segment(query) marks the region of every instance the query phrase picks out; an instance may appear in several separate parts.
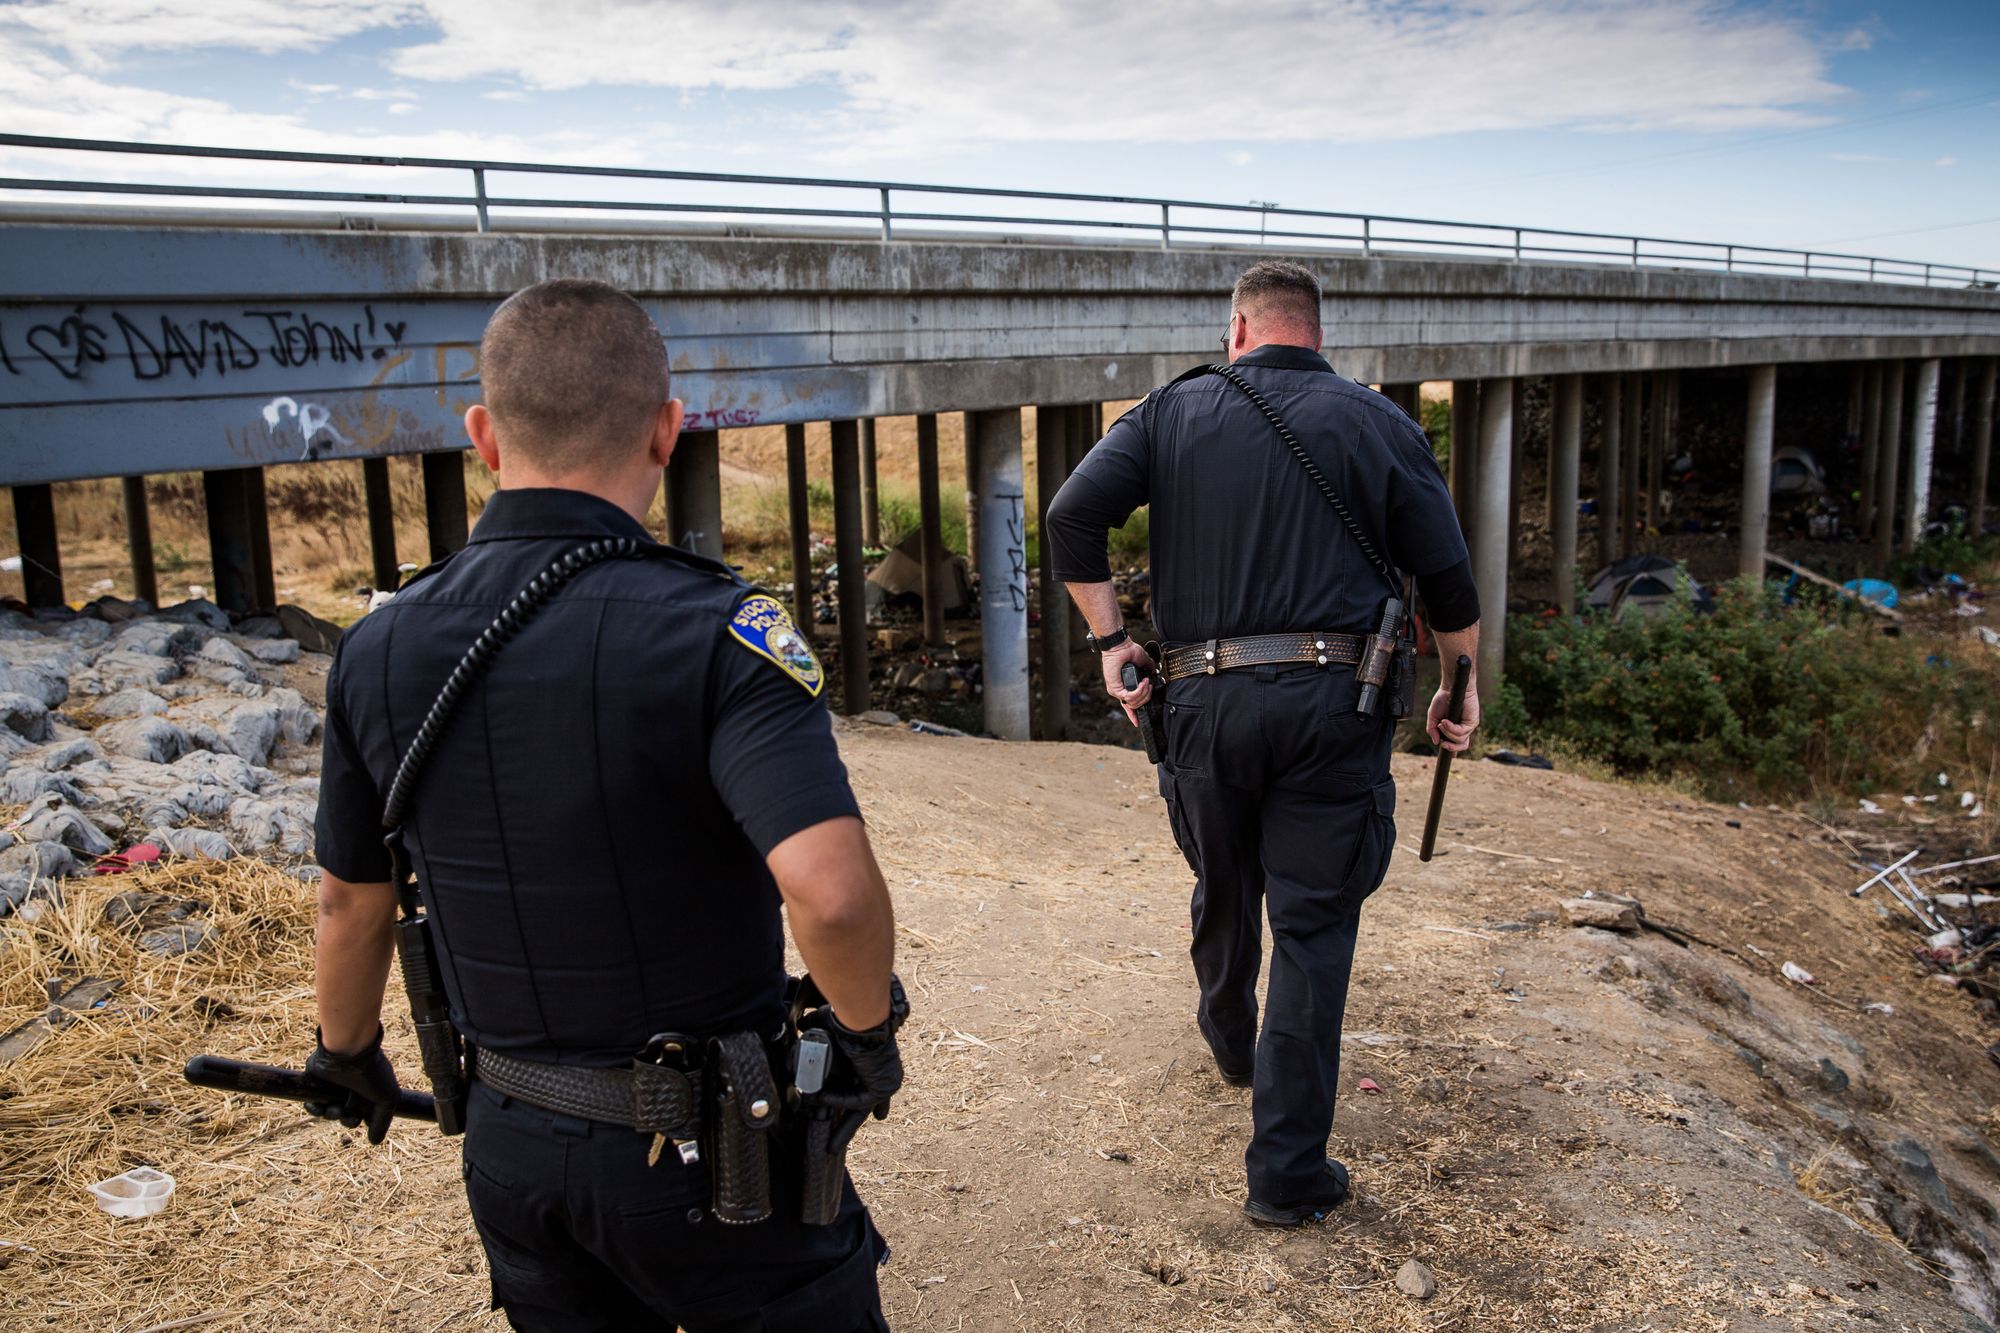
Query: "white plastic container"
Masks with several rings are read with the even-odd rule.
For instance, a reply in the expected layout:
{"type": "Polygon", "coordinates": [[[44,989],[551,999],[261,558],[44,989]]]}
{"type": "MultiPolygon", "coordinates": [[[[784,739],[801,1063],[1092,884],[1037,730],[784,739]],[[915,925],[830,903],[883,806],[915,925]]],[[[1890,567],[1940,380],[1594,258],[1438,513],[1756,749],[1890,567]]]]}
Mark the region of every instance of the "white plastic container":
{"type": "Polygon", "coordinates": [[[175,1188],[175,1181],[170,1175],[147,1166],[141,1166],[89,1186],[100,1210],[117,1217],[136,1218],[158,1214],[167,1207],[175,1188]]]}

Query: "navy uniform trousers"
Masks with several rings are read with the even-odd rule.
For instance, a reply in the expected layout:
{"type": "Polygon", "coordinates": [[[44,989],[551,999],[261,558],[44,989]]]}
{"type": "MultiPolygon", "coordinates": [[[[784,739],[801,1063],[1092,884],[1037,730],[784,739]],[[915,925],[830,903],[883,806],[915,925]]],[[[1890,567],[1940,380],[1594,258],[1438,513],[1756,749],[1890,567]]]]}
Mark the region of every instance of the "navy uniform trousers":
{"type": "Polygon", "coordinates": [[[1267,666],[1180,679],[1166,685],[1165,752],[1160,778],[1177,842],[1195,873],[1192,956],[1201,994],[1198,1023],[1220,1063],[1232,1070],[1253,1070],[1253,1137],[1246,1154],[1249,1194],[1260,1201],[1288,1207],[1324,1193],[1324,1161],[1333,1118],[1341,1026],[1362,903],[1383,879],[1394,843],[1394,785],[1387,772],[1393,724],[1354,712],[1357,685],[1351,667],[1267,666]],[[1256,995],[1264,910],[1268,911],[1274,951],[1260,1036],[1256,995]]]}
{"type": "Polygon", "coordinates": [[[709,1178],[705,1167],[685,1168],[670,1145],[649,1167],[650,1136],[527,1106],[473,1083],[462,1164],[470,1209],[489,1262],[494,1302],[523,1333],[776,1333],[886,1333],[875,1273],[887,1250],[850,1184],[835,1224],[810,1228],[795,1221],[797,1200],[774,1188],[778,1211],[762,1224],[725,1225],[708,1214],[709,1178]]]}

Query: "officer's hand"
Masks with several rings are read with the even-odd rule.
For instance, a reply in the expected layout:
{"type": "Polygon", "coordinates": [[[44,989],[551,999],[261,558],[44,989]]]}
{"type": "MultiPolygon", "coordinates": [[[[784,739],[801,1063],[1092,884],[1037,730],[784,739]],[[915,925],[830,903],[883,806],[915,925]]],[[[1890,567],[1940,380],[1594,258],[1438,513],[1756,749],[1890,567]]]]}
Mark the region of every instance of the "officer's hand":
{"type": "Polygon", "coordinates": [[[339,1122],[351,1129],[365,1124],[370,1145],[381,1143],[390,1127],[399,1088],[392,1066],[381,1050],[382,1032],[379,1026],[374,1041],[360,1053],[336,1056],[319,1043],[305,1065],[305,1073],[342,1089],[347,1094],[341,1101],[307,1103],[305,1109],[311,1114],[339,1122]]]}
{"type": "Polygon", "coordinates": [[[886,1118],[890,1100],[902,1085],[905,1076],[895,1034],[909,1010],[899,982],[892,977],[891,1015],[877,1026],[859,1032],[842,1025],[828,1005],[815,1008],[800,1019],[801,1029],[822,1028],[828,1033],[838,1059],[817,1099],[822,1105],[842,1110],[874,1114],[879,1119],[886,1118]]]}
{"type": "Polygon", "coordinates": [[[1101,660],[1107,692],[1123,706],[1128,719],[1134,726],[1138,725],[1137,709],[1144,706],[1150,699],[1153,687],[1151,679],[1156,665],[1144,648],[1134,642],[1129,641],[1103,654],[1101,660]],[[1129,662],[1139,667],[1139,685],[1137,690],[1126,691],[1121,678],[1123,666],[1129,662]]]}
{"type": "Polygon", "coordinates": [[[1476,691],[1468,689],[1463,701],[1462,723],[1449,722],[1450,690],[1441,687],[1430,704],[1427,723],[1427,732],[1432,741],[1441,749],[1460,754],[1468,748],[1470,739],[1480,722],[1480,707],[1476,691]]]}

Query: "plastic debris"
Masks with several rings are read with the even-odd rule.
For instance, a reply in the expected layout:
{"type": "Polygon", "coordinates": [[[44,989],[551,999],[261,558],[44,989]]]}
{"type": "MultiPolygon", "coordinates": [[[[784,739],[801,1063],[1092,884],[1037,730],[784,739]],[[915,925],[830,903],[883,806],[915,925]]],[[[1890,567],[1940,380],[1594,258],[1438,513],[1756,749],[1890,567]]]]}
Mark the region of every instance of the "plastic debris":
{"type": "Polygon", "coordinates": [[[1791,961],[1787,961],[1782,964],[1781,971],[1786,978],[1796,983],[1808,985],[1814,984],[1816,980],[1812,974],[1791,961]]]}
{"type": "Polygon", "coordinates": [[[1891,1016],[1896,1012],[1892,1005],[1882,1002],[1867,1002],[1862,1007],[1864,1013],[1876,1013],[1891,1016]]]}
{"type": "Polygon", "coordinates": [[[1860,809],[1865,813],[1878,815],[1884,813],[1883,807],[1863,797],[1860,801],[1860,809]]]}
{"type": "Polygon", "coordinates": [[[1356,1086],[1362,1093],[1379,1093],[1383,1090],[1375,1081],[1369,1078],[1361,1078],[1356,1086]]]}
{"type": "Polygon", "coordinates": [[[140,1166],[90,1186],[90,1191],[102,1211],[115,1217],[134,1218],[156,1215],[166,1209],[175,1189],[175,1182],[172,1176],[148,1166],[140,1166]]]}

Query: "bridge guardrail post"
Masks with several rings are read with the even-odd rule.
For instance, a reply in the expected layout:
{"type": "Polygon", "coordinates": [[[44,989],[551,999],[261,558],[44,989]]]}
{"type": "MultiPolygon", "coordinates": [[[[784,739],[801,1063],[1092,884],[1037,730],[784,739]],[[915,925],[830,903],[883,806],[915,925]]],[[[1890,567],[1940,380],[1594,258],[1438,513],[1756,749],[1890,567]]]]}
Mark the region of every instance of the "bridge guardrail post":
{"type": "Polygon", "coordinates": [[[1634,236],[1631,240],[1631,263],[1632,267],[1637,268],[1640,262],[1640,239],[1634,236]]]}
{"type": "Polygon", "coordinates": [[[1368,217],[1362,217],[1362,250],[1364,257],[1369,257],[1372,253],[1372,231],[1371,227],[1372,219],[1368,217]]]}
{"type": "Polygon", "coordinates": [[[482,234],[490,232],[490,222],[484,168],[473,168],[476,206],[477,231],[482,234]]]}
{"type": "Polygon", "coordinates": [[[1725,272],[1733,273],[1734,263],[1734,252],[1735,248],[1732,244],[1726,247],[1725,268],[1725,272]]]}
{"type": "Polygon", "coordinates": [[[1161,247],[1163,251],[1170,249],[1170,205],[1164,203],[1160,205],[1161,219],[1161,247]]]}
{"type": "Polygon", "coordinates": [[[1522,258],[1522,232],[1520,228],[1515,228],[1513,232],[1514,239],[1513,246],[1513,257],[1516,264],[1520,263],[1522,258]]]}
{"type": "Polygon", "coordinates": [[[881,239],[886,242],[892,239],[892,217],[889,187],[884,186],[880,190],[881,239]]]}

